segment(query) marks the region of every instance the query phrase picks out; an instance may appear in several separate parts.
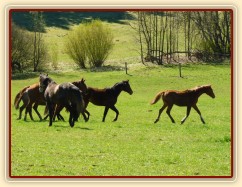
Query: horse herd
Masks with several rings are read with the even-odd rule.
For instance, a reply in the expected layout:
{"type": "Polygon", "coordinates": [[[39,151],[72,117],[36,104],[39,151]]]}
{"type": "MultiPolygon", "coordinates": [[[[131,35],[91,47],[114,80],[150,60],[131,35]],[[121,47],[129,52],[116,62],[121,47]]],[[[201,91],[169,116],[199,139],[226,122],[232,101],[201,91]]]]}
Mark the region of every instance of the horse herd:
{"type": "MultiPolygon", "coordinates": [[[[39,105],[46,105],[45,113],[46,115],[44,119],[49,118],[49,126],[51,126],[56,117],[60,120],[64,120],[63,116],[60,113],[64,107],[69,113],[69,123],[72,128],[81,114],[86,122],[89,120],[90,114],[87,109],[88,103],[90,102],[98,106],[104,106],[105,108],[102,120],[104,122],[109,109],[113,110],[116,114],[116,115],[113,121],[117,121],[119,114],[119,112],[115,105],[119,96],[122,91],[129,93],[130,95],[134,94],[128,80],[119,82],[109,88],[98,89],[98,88],[87,87],[84,79],[70,83],[66,83],[58,84],[52,79],[48,75],[40,74],[39,78],[39,82],[29,86],[24,87],[16,96],[14,102],[15,109],[20,109],[18,119],[21,119],[23,110],[25,109],[25,113],[24,120],[26,120],[28,113],[32,121],[33,119],[32,112],[32,108],[34,109],[41,121],[42,117],[37,109],[39,105]],[[20,101],[24,104],[19,108],[20,101]]],[[[199,115],[203,124],[205,122],[197,106],[198,98],[204,93],[215,99],[215,95],[211,86],[212,85],[205,85],[203,86],[198,86],[194,88],[183,91],[169,90],[159,92],[151,102],[150,104],[156,104],[162,97],[163,105],[159,111],[158,116],[154,123],[157,123],[163,110],[167,108],[166,112],[173,124],[175,122],[170,113],[173,105],[182,106],[187,106],[187,111],[186,116],[181,120],[181,124],[183,124],[189,115],[191,108],[195,109],[199,115]]]]}

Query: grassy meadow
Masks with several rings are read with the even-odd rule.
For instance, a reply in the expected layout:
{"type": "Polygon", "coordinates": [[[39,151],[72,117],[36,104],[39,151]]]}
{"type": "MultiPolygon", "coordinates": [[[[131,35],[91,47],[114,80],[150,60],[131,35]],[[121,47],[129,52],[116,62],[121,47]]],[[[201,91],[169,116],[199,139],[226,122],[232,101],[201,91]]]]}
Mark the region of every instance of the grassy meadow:
{"type": "MultiPolygon", "coordinates": [[[[50,54],[58,45],[58,69],[50,70],[51,65],[47,65],[46,73],[58,83],[77,81],[84,77],[88,86],[100,88],[113,86],[117,82],[128,79],[133,90],[133,95],[122,92],[119,97],[116,106],[120,113],[118,121],[112,122],[115,116],[113,111],[109,110],[105,123],[101,122],[105,107],[96,106],[90,103],[87,109],[91,114],[90,119],[86,124],[81,116],[72,129],[69,125],[68,120],[69,115],[64,109],[61,114],[65,117],[66,122],[58,121],[54,122],[52,127],[48,127],[48,121],[39,121],[38,117],[33,110],[34,122],[28,116],[27,121],[17,119],[19,111],[15,109],[13,104],[15,96],[23,87],[38,82],[38,73],[13,74],[11,82],[11,124],[10,128],[11,138],[11,177],[46,176],[135,176],[188,176],[195,177],[200,176],[227,177],[231,176],[231,70],[230,63],[213,64],[193,63],[186,63],[182,65],[182,72],[183,78],[179,78],[178,65],[169,65],[159,66],[151,64],[145,66],[141,64],[138,51],[139,47],[133,36],[134,32],[125,20],[127,16],[120,13],[118,18],[112,16],[99,18],[112,28],[114,36],[114,47],[103,67],[95,69],[80,70],[66,54],[64,48],[64,40],[70,29],[83,20],[82,13],[75,15],[71,13],[51,13],[53,19],[46,20],[47,27],[44,36],[50,54]],[[172,124],[165,111],[162,114],[159,123],[153,124],[162,105],[162,100],[153,106],[149,104],[159,91],[169,89],[182,90],[205,84],[211,84],[217,98],[213,99],[204,94],[199,99],[198,106],[206,123],[205,125],[201,122],[198,114],[192,109],[189,117],[184,124],[180,126],[180,122],[186,113],[186,108],[174,106],[171,113],[176,122],[172,124]],[[124,74],[124,62],[128,63],[128,75],[124,74]]],[[[14,18],[26,23],[23,16],[17,12],[14,18]]],[[[38,106],[42,117],[44,112],[44,106],[38,106]]],[[[98,16],[102,14],[92,14],[98,16]]]]}
{"type": "MultiPolygon", "coordinates": [[[[131,95],[122,92],[116,105],[120,113],[118,122],[111,122],[115,116],[114,111],[109,111],[105,123],[101,122],[104,108],[89,104],[88,109],[91,114],[89,122],[85,123],[82,116],[72,129],[68,124],[68,113],[62,110],[62,114],[67,121],[63,122],[59,121],[55,122],[52,127],[48,127],[48,121],[40,121],[34,113],[35,123],[28,117],[27,121],[17,119],[19,111],[15,110],[13,104],[11,106],[12,113],[11,118],[11,176],[231,176],[231,120],[230,65],[183,65],[183,78],[178,77],[178,66],[166,66],[162,67],[154,66],[145,67],[140,65],[129,69],[130,75],[126,75],[124,71],[97,72],[83,71],[73,71],[62,73],[51,73],[50,76],[59,83],[78,80],[84,77],[88,86],[100,88],[113,85],[122,80],[128,79],[135,94],[131,95]],[[149,103],[158,91],[168,89],[177,89],[181,90],[204,84],[212,84],[216,96],[215,100],[204,94],[199,99],[198,106],[207,124],[203,125],[197,113],[192,109],[190,116],[184,124],[180,126],[180,120],[185,116],[186,108],[174,106],[171,113],[177,123],[173,125],[165,112],[161,115],[161,119],[157,124],[153,123],[162,104],[161,102],[151,106],[149,103]]],[[[38,81],[38,74],[34,74],[29,78],[18,80],[12,80],[12,90],[11,99],[12,103],[16,94],[24,85],[28,85],[38,81]]],[[[39,111],[43,114],[44,106],[39,106],[39,111]]]]}

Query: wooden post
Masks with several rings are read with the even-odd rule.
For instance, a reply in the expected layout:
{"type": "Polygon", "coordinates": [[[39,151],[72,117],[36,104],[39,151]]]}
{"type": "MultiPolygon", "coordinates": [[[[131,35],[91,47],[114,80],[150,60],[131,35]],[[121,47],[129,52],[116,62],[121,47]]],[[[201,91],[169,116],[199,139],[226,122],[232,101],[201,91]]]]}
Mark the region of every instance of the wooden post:
{"type": "Polygon", "coordinates": [[[127,62],[125,62],[125,69],[127,75],[128,73],[127,62]]]}
{"type": "Polygon", "coordinates": [[[181,68],[181,63],[179,63],[179,73],[180,77],[182,77],[181,68]]]}

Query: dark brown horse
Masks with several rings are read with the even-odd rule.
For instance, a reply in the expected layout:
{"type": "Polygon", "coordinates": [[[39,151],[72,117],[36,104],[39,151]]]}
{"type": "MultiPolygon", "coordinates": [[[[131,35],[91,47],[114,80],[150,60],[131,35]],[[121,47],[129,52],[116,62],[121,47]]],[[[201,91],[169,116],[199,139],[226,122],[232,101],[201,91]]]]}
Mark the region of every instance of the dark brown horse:
{"type": "Polygon", "coordinates": [[[112,121],[117,121],[119,113],[119,112],[115,106],[117,99],[121,92],[122,91],[124,91],[130,94],[131,96],[133,93],[133,92],[130,86],[129,81],[121,81],[123,82],[116,83],[113,87],[109,88],[100,89],[96,88],[88,87],[85,95],[84,98],[86,106],[86,108],[89,102],[90,102],[98,106],[105,106],[105,108],[102,121],[104,122],[109,109],[113,110],[116,114],[116,116],[114,120],[112,121]]]}
{"type": "Polygon", "coordinates": [[[85,107],[83,99],[82,92],[74,85],[70,83],[68,83],[58,84],[54,81],[47,75],[40,74],[39,79],[39,91],[44,94],[44,98],[45,98],[49,113],[49,126],[52,126],[53,114],[54,114],[55,106],[58,105],[63,106],[70,112],[69,121],[70,126],[73,127],[75,122],[79,117],[81,112],[86,122],[86,120],[87,120],[85,115],[84,112],[85,107]]]}
{"type": "Polygon", "coordinates": [[[198,98],[204,93],[215,99],[215,95],[211,86],[212,85],[206,85],[202,86],[199,86],[189,90],[182,91],[178,91],[170,90],[159,92],[155,97],[151,104],[155,104],[161,97],[162,99],[164,104],[163,104],[162,108],[160,108],[158,116],[154,123],[158,123],[161,114],[164,109],[167,108],[166,112],[170,118],[173,124],[175,122],[170,113],[171,110],[174,104],[180,106],[186,106],[187,108],[187,113],[185,117],[181,120],[181,124],[183,124],[189,115],[190,113],[191,108],[193,108],[196,110],[200,117],[201,121],[205,124],[205,122],[201,114],[201,113],[196,104],[198,102],[198,98]]]}
{"type": "MultiPolygon", "coordinates": [[[[84,94],[83,95],[85,101],[85,94],[87,91],[87,87],[85,83],[85,81],[83,78],[79,81],[72,82],[72,84],[79,88],[84,94]]],[[[64,106],[58,105],[56,105],[53,119],[55,122],[55,116],[59,117],[58,118],[59,119],[63,120],[64,122],[64,118],[62,119],[60,117],[57,116],[62,116],[60,114],[61,110],[65,107],[64,106]]],[[[85,108],[85,111],[84,111],[87,115],[87,122],[89,119],[90,114],[85,108]]]]}

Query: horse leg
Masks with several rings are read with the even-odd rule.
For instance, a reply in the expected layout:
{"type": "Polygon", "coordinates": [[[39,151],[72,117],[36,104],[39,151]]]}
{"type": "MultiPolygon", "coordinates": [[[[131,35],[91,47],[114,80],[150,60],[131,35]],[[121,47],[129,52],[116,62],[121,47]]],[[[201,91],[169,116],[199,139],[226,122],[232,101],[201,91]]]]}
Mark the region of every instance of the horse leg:
{"type": "Polygon", "coordinates": [[[24,119],[26,122],[27,118],[27,114],[29,113],[29,115],[32,121],[34,121],[32,114],[32,106],[31,105],[27,105],[25,111],[25,115],[24,119]]]}
{"type": "Polygon", "coordinates": [[[200,111],[196,105],[193,105],[193,107],[197,112],[198,113],[203,124],[205,124],[205,122],[202,116],[200,111]]]}
{"type": "Polygon", "coordinates": [[[55,118],[57,115],[58,120],[65,121],[63,117],[60,113],[61,111],[64,107],[61,105],[56,105],[53,119],[55,122],[55,118]]]}
{"type": "Polygon", "coordinates": [[[49,113],[49,126],[52,126],[53,117],[54,109],[53,105],[49,102],[47,102],[48,109],[49,113]]]}
{"type": "Polygon", "coordinates": [[[87,122],[89,120],[90,114],[85,108],[84,114],[85,112],[87,115],[87,122]]]}
{"type": "Polygon", "coordinates": [[[24,104],[20,107],[19,114],[19,118],[18,116],[17,120],[21,119],[22,115],[22,111],[23,111],[25,107],[24,104]]]}
{"type": "Polygon", "coordinates": [[[163,111],[167,106],[165,103],[162,107],[163,108],[160,108],[158,116],[154,123],[157,123],[159,121],[160,117],[160,116],[163,111]]]}
{"type": "Polygon", "coordinates": [[[56,114],[56,115],[58,119],[58,120],[65,121],[65,120],[61,114],[59,113],[60,114],[56,114]]]}
{"type": "Polygon", "coordinates": [[[110,108],[106,106],[104,112],[102,122],[105,122],[105,119],[109,109],[110,108]]]}
{"type": "Polygon", "coordinates": [[[69,123],[71,127],[74,127],[74,121],[75,123],[74,118],[71,111],[70,110],[69,123]]]}
{"type": "Polygon", "coordinates": [[[45,121],[49,116],[49,114],[47,114],[44,118],[45,121]]]}
{"type": "Polygon", "coordinates": [[[26,110],[29,114],[30,117],[33,122],[34,120],[34,119],[32,115],[32,105],[28,105],[26,109],[26,110]]]}
{"type": "Polygon", "coordinates": [[[89,119],[89,115],[88,117],[86,117],[85,112],[86,111],[82,112],[81,113],[84,118],[84,119],[86,123],[89,119]]]}
{"type": "Polygon", "coordinates": [[[183,124],[188,117],[190,113],[191,107],[192,106],[188,106],[187,108],[187,112],[185,117],[181,120],[181,124],[183,124]]]}
{"type": "Polygon", "coordinates": [[[166,111],[166,112],[170,118],[173,124],[174,122],[175,124],[175,121],[172,117],[170,113],[171,109],[172,109],[173,105],[169,105],[166,111]]]}
{"type": "Polygon", "coordinates": [[[35,103],[33,107],[34,110],[40,119],[40,121],[42,121],[42,117],[38,111],[37,109],[38,107],[38,103],[35,103]]]}
{"type": "Polygon", "coordinates": [[[116,116],[114,120],[112,121],[117,121],[119,113],[119,112],[115,106],[111,106],[113,107],[109,107],[115,112],[116,112],[116,116]]]}

